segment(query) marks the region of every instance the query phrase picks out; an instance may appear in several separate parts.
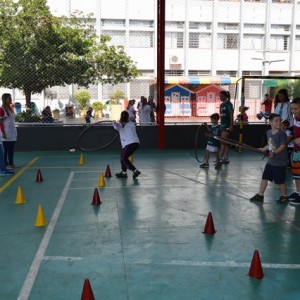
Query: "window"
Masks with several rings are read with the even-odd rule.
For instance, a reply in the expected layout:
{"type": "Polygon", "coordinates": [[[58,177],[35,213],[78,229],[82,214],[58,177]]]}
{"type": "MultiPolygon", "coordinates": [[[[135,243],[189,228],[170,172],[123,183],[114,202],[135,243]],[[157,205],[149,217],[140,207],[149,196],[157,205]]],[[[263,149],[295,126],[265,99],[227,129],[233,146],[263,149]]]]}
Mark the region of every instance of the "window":
{"type": "Polygon", "coordinates": [[[101,26],[104,27],[125,27],[125,19],[102,19],[101,22],[101,26]]]}
{"type": "Polygon", "coordinates": [[[207,30],[211,29],[211,23],[197,22],[189,22],[189,29],[194,29],[207,30]]]}
{"type": "Polygon", "coordinates": [[[107,35],[111,37],[112,38],[110,42],[108,42],[112,45],[119,46],[125,46],[125,31],[102,31],[102,35],[107,35]]]}
{"type": "Polygon", "coordinates": [[[237,71],[217,71],[217,76],[230,77],[236,77],[237,75],[237,71]]]}
{"type": "Polygon", "coordinates": [[[239,24],[237,23],[218,23],[218,28],[224,30],[238,30],[239,28],[239,24]]]}
{"type": "Polygon", "coordinates": [[[184,27],[184,22],[175,22],[167,21],[165,24],[165,28],[168,29],[172,29],[176,28],[179,29],[183,29],[184,27]]]}
{"type": "Polygon", "coordinates": [[[218,34],[218,49],[237,49],[238,47],[238,34],[218,34]]]}
{"type": "Polygon", "coordinates": [[[270,42],[270,49],[273,50],[288,50],[289,46],[289,41],[290,37],[285,35],[271,35],[270,42]]]}
{"type": "Polygon", "coordinates": [[[191,33],[190,31],[189,36],[189,48],[199,48],[204,49],[211,48],[211,34],[201,33],[191,33]]]}
{"type": "Polygon", "coordinates": [[[264,36],[263,35],[245,34],[244,33],[243,44],[243,49],[254,49],[259,50],[263,49],[264,36]]]}
{"type": "Polygon", "coordinates": [[[261,30],[264,30],[264,26],[266,25],[262,24],[256,24],[246,23],[244,24],[244,28],[248,33],[249,31],[254,32],[259,30],[263,31],[261,30]]]}
{"type": "Polygon", "coordinates": [[[132,27],[136,27],[153,28],[154,26],[154,21],[152,20],[129,20],[129,26],[132,27]]]}
{"type": "Polygon", "coordinates": [[[271,24],[271,29],[280,30],[286,31],[290,31],[290,25],[276,24],[271,24]]]}
{"type": "Polygon", "coordinates": [[[165,76],[183,76],[183,70],[165,70],[165,76]]]}
{"type": "Polygon", "coordinates": [[[153,32],[151,32],[145,31],[147,32],[141,31],[131,31],[129,34],[129,45],[130,47],[143,48],[152,48],[154,45],[154,41],[153,32]]]}
{"type": "Polygon", "coordinates": [[[208,70],[189,70],[188,72],[188,76],[210,76],[211,74],[212,73],[208,70]]]}
{"type": "Polygon", "coordinates": [[[183,48],[183,33],[181,32],[166,32],[165,45],[166,48],[183,48]]]}

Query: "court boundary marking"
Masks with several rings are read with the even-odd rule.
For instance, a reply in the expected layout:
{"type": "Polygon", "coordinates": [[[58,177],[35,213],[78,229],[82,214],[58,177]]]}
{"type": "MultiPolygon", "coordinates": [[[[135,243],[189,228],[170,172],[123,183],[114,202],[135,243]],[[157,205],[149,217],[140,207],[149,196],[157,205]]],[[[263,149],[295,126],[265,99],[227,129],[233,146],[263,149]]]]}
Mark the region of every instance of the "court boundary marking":
{"type": "Polygon", "coordinates": [[[17,173],[7,182],[0,188],[0,194],[9,186],[26,170],[32,166],[30,165],[32,165],[41,157],[36,157],[32,160],[24,167],[17,173]]]}
{"type": "Polygon", "coordinates": [[[45,253],[57,222],[62,208],[66,199],[66,197],[73,179],[75,172],[71,172],[63,189],[60,197],[54,211],[45,233],[43,237],[34,259],[32,263],[26,278],[22,288],[17,299],[20,300],[27,300],[29,296],[31,291],[42,262],[44,258],[45,253]]]}

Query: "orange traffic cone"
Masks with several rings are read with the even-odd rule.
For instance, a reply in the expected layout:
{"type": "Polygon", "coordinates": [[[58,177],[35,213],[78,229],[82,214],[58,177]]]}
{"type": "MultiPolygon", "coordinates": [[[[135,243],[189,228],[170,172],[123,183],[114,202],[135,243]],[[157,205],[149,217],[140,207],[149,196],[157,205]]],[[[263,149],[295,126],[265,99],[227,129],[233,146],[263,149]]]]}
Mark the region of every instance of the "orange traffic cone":
{"type": "Polygon", "coordinates": [[[264,273],[263,272],[260,258],[258,250],[255,250],[253,256],[250,268],[248,275],[249,276],[258,279],[260,279],[264,277],[264,273]]]}
{"type": "Polygon", "coordinates": [[[46,226],[47,224],[45,216],[41,205],[39,205],[38,208],[37,216],[36,217],[35,226],[38,227],[46,226]]]}
{"type": "Polygon", "coordinates": [[[17,192],[16,200],[15,203],[18,204],[22,204],[26,203],[26,200],[23,193],[21,186],[19,186],[17,192]]]}
{"type": "Polygon", "coordinates": [[[105,173],[105,177],[108,178],[112,177],[112,176],[111,172],[110,167],[111,166],[107,165],[105,173]]]}
{"type": "Polygon", "coordinates": [[[81,299],[82,300],[95,300],[92,289],[90,284],[89,279],[85,279],[82,292],[81,299]]]}
{"type": "Polygon", "coordinates": [[[206,234],[215,234],[216,232],[214,225],[213,218],[212,219],[212,214],[213,213],[209,212],[205,226],[203,233],[206,234]]]}
{"type": "Polygon", "coordinates": [[[40,169],[38,169],[37,172],[36,178],[36,182],[42,182],[43,180],[43,179],[40,169]]]}
{"type": "Polygon", "coordinates": [[[105,187],[106,186],[106,182],[105,181],[103,172],[101,172],[100,175],[98,182],[98,186],[101,187],[105,187]]]}
{"type": "Polygon", "coordinates": [[[85,159],[82,153],[80,156],[80,159],[79,164],[81,165],[85,164],[85,159]]]}
{"type": "Polygon", "coordinates": [[[103,202],[101,202],[98,190],[98,188],[95,188],[92,201],[91,204],[92,205],[99,205],[103,202]]]}

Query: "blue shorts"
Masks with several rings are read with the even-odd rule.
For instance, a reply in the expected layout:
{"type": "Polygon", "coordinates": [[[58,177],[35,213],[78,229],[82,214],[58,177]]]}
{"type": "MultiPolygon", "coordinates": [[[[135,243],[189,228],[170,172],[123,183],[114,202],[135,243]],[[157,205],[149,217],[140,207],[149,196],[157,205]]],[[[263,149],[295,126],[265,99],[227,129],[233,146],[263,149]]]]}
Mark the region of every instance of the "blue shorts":
{"type": "Polygon", "coordinates": [[[276,184],[284,184],[286,179],[286,167],[284,166],[275,166],[268,164],[266,164],[262,177],[263,180],[267,180],[275,183],[276,184]]]}

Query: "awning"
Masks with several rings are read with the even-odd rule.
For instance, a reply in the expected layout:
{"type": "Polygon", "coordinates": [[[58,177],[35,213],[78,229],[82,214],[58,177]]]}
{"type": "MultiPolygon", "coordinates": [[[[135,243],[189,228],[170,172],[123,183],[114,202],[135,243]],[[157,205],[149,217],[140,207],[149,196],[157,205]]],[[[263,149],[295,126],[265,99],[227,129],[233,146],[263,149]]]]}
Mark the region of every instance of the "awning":
{"type": "Polygon", "coordinates": [[[172,76],[168,76],[170,77],[165,77],[165,84],[204,84],[208,85],[211,84],[224,84],[222,85],[236,84],[236,83],[238,79],[237,77],[227,77],[211,76],[191,77],[185,77],[179,76],[181,77],[172,76]]]}

